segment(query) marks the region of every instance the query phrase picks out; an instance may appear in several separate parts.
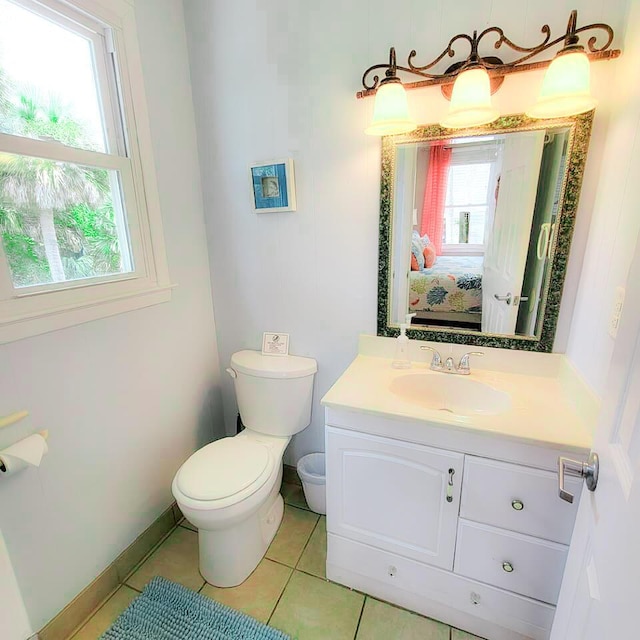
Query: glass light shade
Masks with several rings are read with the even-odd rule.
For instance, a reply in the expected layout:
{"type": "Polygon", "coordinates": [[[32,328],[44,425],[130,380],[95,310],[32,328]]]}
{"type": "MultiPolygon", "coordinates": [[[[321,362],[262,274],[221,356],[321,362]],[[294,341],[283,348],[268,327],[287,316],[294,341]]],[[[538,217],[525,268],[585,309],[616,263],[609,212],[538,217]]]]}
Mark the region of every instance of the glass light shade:
{"type": "Polygon", "coordinates": [[[445,128],[462,128],[482,125],[495,121],[499,116],[499,112],[491,105],[490,79],[487,70],[481,67],[476,67],[466,70],[459,74],[454,83],[449,111],[446,117],[440,124],[445,128]]]}
{"type": "Polygon", "coordinates": [[[585,51],[574,51],[574,52],[559,54],[552,62],[546,72],[538,99],[535,105],[526,111],[527,116],[534,118],[547,118],[564,117],[581,113],[591,110],[597,105],[597,101],[590,94],[590,63],[585,51]]]}
{"type": "Polygon", "coordinates": [[[409,132],[415,130],[417,126],[416,122],[412,120],[409,114],[406,92],[401,82],[386,82],[382,81],[375,94],[374,113],[372,123],[364,132],[369,135],[383,136],[409,132]]]}

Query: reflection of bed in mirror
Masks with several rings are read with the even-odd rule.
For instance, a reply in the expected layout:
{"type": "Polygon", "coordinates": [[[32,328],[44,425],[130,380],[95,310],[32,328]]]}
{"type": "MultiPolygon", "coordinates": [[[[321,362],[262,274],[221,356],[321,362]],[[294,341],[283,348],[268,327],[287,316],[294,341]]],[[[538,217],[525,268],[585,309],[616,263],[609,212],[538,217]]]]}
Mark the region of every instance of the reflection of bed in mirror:
{"type": "Polygon", "coordinates": [[[482,280],[483,256],[448,256],[440,255],[431,268],[410,272],[409,297],[409,312],[417,314],[413,324],[454,326],[471,329],[480,329],[482,314],[482,280]]]}

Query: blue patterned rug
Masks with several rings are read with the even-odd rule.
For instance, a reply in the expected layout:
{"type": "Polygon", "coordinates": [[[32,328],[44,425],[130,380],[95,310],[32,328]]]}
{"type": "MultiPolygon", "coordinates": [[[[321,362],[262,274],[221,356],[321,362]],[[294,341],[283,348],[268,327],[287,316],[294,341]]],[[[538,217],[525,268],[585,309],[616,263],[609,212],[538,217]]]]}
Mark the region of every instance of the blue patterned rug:
{"type": "Polygon", "coordinates": [[[137,597],[106,632],[102,635],[101,640],[291,640],[289,636],[246,615],[161,577],[154,577],[144,589],[141,595],[137,597]]]}

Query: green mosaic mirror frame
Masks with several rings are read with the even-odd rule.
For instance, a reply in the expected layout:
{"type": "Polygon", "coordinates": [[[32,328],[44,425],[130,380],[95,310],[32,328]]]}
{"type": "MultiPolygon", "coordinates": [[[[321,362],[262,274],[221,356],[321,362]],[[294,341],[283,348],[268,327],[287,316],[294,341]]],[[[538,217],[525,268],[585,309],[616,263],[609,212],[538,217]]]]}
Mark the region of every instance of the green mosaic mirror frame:
{"type": "Polygon", "coordinates": [[[552,264],[549,277],[544,287],[542,301],[544,310],[538,336],[508,336],[451,328],[421,328],[413,326],[406,332],[409,338],[429,341],[462,344],[479,347],[492,347],[543,352],[552,352],[572,238],[591,132],[594,111],[576,116],[549,120],[533,120],[522,114],[505,116],[488,125],[479,128],[459,130],[444,129],[438,125],[421,126],[412,133],[382,137],[381,187],[379,232],[378,303],[377,332],[379,336],[395,337],[399,335],[399,327],[390,324],[391,278],[391,245],[393,198],[396,146],[402,144],[465,137],[564,127],[569,127],[568,151],[564,179],[562,201],[557,222],[552,264]]]}

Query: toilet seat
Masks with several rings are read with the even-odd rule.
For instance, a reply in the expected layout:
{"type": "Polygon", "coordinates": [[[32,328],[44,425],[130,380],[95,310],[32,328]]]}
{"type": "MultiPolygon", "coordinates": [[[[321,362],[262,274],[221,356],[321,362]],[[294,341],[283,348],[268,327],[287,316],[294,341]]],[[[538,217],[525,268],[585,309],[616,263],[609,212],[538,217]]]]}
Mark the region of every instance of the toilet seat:
{"type": "Polygon", "coordinates": [[[262,487],[270,476],[274,466],[273,457],[268,447],[259,442],[235,436],[222,439],[207,445],[194,453],[182,466],[175,477],[176,486],[184,496],[196,501],[211,502],[222,500],[226,502],[232,497],[242,493],[238,498],[244,499],[262,487]]]}

